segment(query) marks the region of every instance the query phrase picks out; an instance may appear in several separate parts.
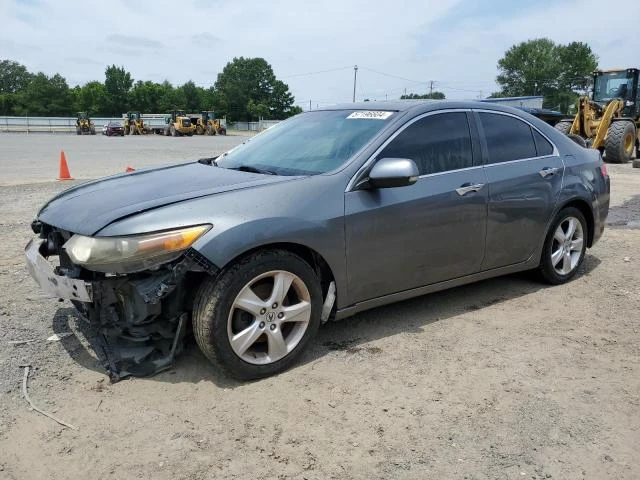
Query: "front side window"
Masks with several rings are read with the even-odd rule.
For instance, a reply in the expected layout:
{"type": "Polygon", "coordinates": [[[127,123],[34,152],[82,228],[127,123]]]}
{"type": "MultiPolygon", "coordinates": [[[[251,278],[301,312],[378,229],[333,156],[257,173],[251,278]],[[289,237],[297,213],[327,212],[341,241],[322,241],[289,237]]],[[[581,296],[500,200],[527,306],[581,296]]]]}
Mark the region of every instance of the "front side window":
{"type": "Polygon", "coordinates": [[[466,113],[462,112],[453,112],[426,116],[410,125],[386,146],[377,158],[404,158],[413,160],[416,164],[421,175],[431,174],[470,167],[473,165],[473,160],[470,131],[466,113]]]}
{"type": "Polygon", "coordinates": [[[479,115],[484,132],[488,151],[488,163],[491,164],[536,157],[537,153],[530,126],[526,123],[512,116],[481,112],[479,115]]]}
{"type": "Polygon", "coordinates": [[[390,111],[335,110],[307,112],[275,125],[218,158],[217,163],[220,167],[234,169],[257,170],[280,175],[313,175],[331,171],[341,166],[374,137],[390,121],[395,113],[390,111]]]}

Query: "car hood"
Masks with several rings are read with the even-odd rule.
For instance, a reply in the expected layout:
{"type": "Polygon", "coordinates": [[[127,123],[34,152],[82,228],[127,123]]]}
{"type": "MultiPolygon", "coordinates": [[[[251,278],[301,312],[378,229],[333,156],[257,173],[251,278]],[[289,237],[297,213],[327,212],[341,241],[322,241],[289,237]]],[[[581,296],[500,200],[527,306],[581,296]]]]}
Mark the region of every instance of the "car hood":
{"type": "Polygon", "coordinates": [[[218,194],[228,191],[287,181],[297,177],[272,176],[225,169],[195,162],[137,171],[130,173],[113,176],[79,185],[65,191],[50,200],[38,213],[38,219],[43,222],[71,232],[86,235],[91,235],[113,222],[128,216],[186,200],[218,194]]]}

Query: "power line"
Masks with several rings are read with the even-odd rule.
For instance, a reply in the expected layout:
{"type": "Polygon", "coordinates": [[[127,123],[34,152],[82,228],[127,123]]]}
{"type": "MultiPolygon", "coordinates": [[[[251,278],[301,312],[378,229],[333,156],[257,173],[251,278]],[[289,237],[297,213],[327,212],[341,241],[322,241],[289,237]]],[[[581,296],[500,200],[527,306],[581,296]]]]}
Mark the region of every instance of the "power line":
{"type": "Polygon", "coordinates": [[[279,77],[283,79],[296,77],[309,76],[320,74],[333,72],[342,70],[351,69],[354,67],[352,66],[349,66],[345,67],[340,67],[326,70],[311,72],[293,74],[279,77]]]}

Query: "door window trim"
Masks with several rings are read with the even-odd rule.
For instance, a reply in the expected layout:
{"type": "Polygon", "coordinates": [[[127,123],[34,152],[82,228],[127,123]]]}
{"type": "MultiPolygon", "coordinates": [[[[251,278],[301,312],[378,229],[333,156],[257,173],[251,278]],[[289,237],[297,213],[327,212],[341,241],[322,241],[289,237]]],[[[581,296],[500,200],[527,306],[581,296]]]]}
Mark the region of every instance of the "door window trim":
{"type": "MultiPolygon", "coordinates": [[[[558,149],[554,142],[546,135],[542,132],[537,127],[521,117],[511,113],[486,109],[472,109],[474,119],[477,125],[483,154],[483,164],[485,167],[489,167],[538,159],[553,157],[561,157],[558,149]],[[512,117],[524,123],[536,131],[552,145],[553,149],[552,153],[549,155],[537,155],[533,157],[511,160],[504,162],[499,162],[489,163],[488,148],[482,122],[478,114],[480,113],[487,113],[512,117]]],[[[535,144],[535,140],[532,134],[532,140],[537,153],[537,147],[535,144]]]]}
{"type": "MultiPolygon", "coordinates": [[[[453,113],[465,113],[468,125],[472,151],[472,159],[473,165],[465,168],[420,175],[419,178],[472,169],[484,167],[484,161],[482,152],[476,152],[476,148],[474,142],[474,129],[472,125],[473,120],[477,121],[472,114],[472,109],[466,108],[452,108],[426,112],[416,116],[404,124],[377,148],[356,172],[352,177],[346,187],[345,193],[356,190],[356,185],[362,180],[362,176],[372,165],[378,156],[397,136],[414,123],[426,117],[440,114],[453,113]],[[479,153],[480,159],[480,163],[476,165],[476,158],[479,153]]],[[[479,143],[482,144],[482,138],[479,143]]],[[[478,131],[478,136],[481,136],[478,131]]]]}

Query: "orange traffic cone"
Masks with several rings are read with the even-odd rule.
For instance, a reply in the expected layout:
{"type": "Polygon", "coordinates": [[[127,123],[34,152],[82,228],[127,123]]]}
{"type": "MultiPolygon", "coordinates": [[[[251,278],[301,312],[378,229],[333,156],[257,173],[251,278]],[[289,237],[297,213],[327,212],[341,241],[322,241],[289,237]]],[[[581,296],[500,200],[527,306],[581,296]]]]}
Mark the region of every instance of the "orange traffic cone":
{"type": "Polygon", "coordinates": [[[126,173],[133,172],[136,170],[133,167],[129,166],[127,166],[125,171],[126,173]]]}
{"type": "Polygon", "coordinates": [[[59,175],[58,180],[73,180],[73,177],[70,176],[70,174],[66,159],[65,154],[63,150],[62,149],[60,154],[59,171],[59,175]]]}

